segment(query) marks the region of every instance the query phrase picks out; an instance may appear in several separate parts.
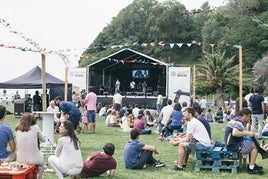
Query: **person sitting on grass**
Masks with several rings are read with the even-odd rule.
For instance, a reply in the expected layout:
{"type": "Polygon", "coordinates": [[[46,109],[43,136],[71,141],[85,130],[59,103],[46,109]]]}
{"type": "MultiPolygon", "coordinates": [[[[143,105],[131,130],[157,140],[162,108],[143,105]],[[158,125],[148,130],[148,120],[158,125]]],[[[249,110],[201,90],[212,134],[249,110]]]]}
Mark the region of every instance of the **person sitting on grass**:
{"type": "Polygon", "coordinates": [[[125,113],[121,120],[122,123],[119,123],[121,128],[123,132],[130,132],[131,128],[131,122],[132,118],[131,118],[129,113],[127,112],[125,112],[125,113]]]}
{"type": "Polygon", "coordinates": [[[16,158],[15,149],[16,151],[16,145],[14,139],[13,133],[11,127],[5,124],[4,123],[5,118],[6,114],[6,107],[2,105],[0,105],[0,142],[0,159],[3,160],[1,159],[8,161],[14,161],[16,158]],[[9,145],[9,150],[7,150],[7,145],[9,145]]]}
{"type": "Polygon", "coordinates": [[[268,122],[266,122],[262,130],[262,136],[267,137],[268,137],[268,122]]]}
{"type": "Polygon", "coordinates": [[[82,171],[81,172],[81,177],[84,178],[93,177],[98,176],[104,173],[105,173],[109,176],[114,176],[116,171],[117,162],[116,161],[112,156],[114,154],[115,146],[111,143],[106,143],[103,148],[103,151],[105,152],[96,152],[94,153],[84,162],[82,171]]]}
{"type": "Polygon", "coordinates": [[[184,112],[185,117],[188,122],[187,125],[186,136],[182,138],[179,140],[174,140],[170,142],[174,145],[179,145],[178,162],[171,170],[182,171],[183,169],[186,165],[187,154],[188,150],[193,150],[191,151],[200,150],[206,150],[211,148],[211,143],[210,138],[206,129],[204,125],[199,120],[195,118],[195,110],[192,108],[187,108],[184,112]]]}
{"type": "Polygon", "coordinates": [[[141,169],[146,168],[146,164],[151,165],[157,168],[157,167],[161,167],[165,166],[165,164],[158,161],[153,157],[153,153],[155,154],[159,154],[157,149],[155,146],[151,145],[147,145],[139,142],[140,133],[137,128],[133,128],[130,132],[130,136],[131,138],[127,143],[124,148],[123,152],[123,156],[125,167],[128,169],[141,169]]]}
{"type": "Polygon", "coordinates": [[[141,133],[139,134],[151,134],[151,129],[147,128],[145,128],[145,123],[143,119],[143,115],[142,114],[138,114],[138,117],[137,118],[134,122],[134,128],[139,129],[137,130],[141,133]]]}
{"type": "Polygon", "coordinates": [[[108,127],[120,127],[120,126],[117,120],[117,112],[116,110],[112,110],[110,114],[110,112],[108,112],[109,114],[106,118],[105,125],[108,127]]]}
{"type": "Polygon", "coordinates": [[[239,111],[239,117],[234,119],[230,120],[226,126],[225,130],[225,134],[224,138],[226,147],[228,151],[239,152],[243,154],[249,154],[250,158],[250,163],[247,169],[247,173],[250,174],[262,175],[264,174],[263,169],[264,168],[259,166],[255,163],[258,155],[258,150],[253,140],[249,140],[243,136],[255,137],[254,136],[254,132],[249,131],[245,129],[246,123],[250,122],[249,121],[251,116],[251,110],[247,108],[243,108],[243,109],[239,111]]]}
{"type": "Polygon", "coordinates": [[[172,112],[168,118],[165,125],[163,126],[161,136],[159,136],[163,138],[160,138],[161,140],[165,138],[165,137],[169,137],[173,132],[174,130],[181,131],[182,131],[181,126],[182,128],[182,119],[183,115],[181,110],[181,106],[180,103],[176,103],[172,111],[172,112]]]}
{"type": "Polygon", "coordinates": [[[54,171],[58,178],[58,179],[62,179],[64,178],[63,174],[72,175],[74,179],[76,174],[77,176],[82,170],[83,164],[82,155],[80,147],[80,142],[75,133],[73,124],[69,121],[65,121],[61,123],[59,130],[61,137],[58,139],[57,144],[55,151],[55,155],[49,156],[48,161],[48,162],[54,171]]]}

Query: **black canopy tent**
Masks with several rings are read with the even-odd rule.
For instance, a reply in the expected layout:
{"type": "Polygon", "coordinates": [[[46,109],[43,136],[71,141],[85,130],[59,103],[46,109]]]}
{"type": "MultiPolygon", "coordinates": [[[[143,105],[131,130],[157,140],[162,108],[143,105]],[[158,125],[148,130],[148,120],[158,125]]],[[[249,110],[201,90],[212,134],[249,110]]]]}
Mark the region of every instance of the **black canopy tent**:
{"type": "MultiPolygon", "coordinates": [[[[41,89],[42,87],[42,69],[38,66],[37,66],[33,68],[33,69],[26,73],[18,77],[8,81],[0,83],[0,88],[5,89],[41,89]]],[[[48,73],[46,73],[46,86],[48,90],[49,88],[49,93],[50,99],[54,99],[56,96],[60,95],[64,97],[64,81],[61,80],[55,77],[48,73]]],[[[71,99],[72,91],[72,84],[68,84],[68,101],[72,100],[71,99]]]]}
{"type": "Polygon", "coordinates": [[[120,89],[123,92],[129,91],[129,85],[131,80],[135,80],[136,84],[146,81],[149,88],[150,86],[153,92],[159,90],[164,95],[166,95],[166,74],[168,66],[166,63],[149,56],[133,50],[128,48],[126,48],[112,54],[93,63],[88,65],[87,72],[87,86],[94,86],[96,93],[101,86],[105,87],[104,91],[108,91],[110,93],[114,93],[114,85],[117,78],[121,82],[120,89]],[[148,76],[145,78],[135,78],[133,75],[134,71],[137,71],[140,70],[148,73],[148,76]]]}

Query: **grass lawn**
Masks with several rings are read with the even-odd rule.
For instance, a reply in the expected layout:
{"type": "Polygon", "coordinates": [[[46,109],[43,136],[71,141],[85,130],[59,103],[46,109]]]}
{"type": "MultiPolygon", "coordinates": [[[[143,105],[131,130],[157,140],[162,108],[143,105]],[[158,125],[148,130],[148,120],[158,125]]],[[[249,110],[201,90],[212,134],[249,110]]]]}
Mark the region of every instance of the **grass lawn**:
{"type": "MultiPolygon", "coordinates": [[[[148,135],[144,135],[140,137],[140,141],[146,144],[150,144],[155,145],[158,149],[160,153],[159,155],[155,155],[155,158],[166,164],[166,167],[158,168],[148,167],[142,170],[129,170],[124,167],[122,152],[126,142],[130,138],[128,133],[117,132],[118,128],[111,128],[105,127],[104,122],[104,118],[100,117],[97,117],[97,127],[96,134],[91,135],[84,133],[78,135],[78,137],[81,142],[82,155],[84,160],[94,151],[102,151],[102,148],[105,143],[110,142],[114,144],[116,149],[114,156],[117,161],[117,169],[116,174],[114,178],[125,178],[129,179],[134,178],[138,179],[141,178],[165,178],[169,179],[176,178],[256,178],[264,178],[268,177],[268,165],[267,160],[262,160],[260,155],[258,158],[257,163],[264,167],[264,176],[256,176],[248,175],[245,170],[241,170],[236,174],[232,174],[230,170],[224,170],[219,173],[215,173],[210,170],[206,170],[204,169],[199,172],[195,172],[194,167],[196,160],[195,158],[191,156],[188,161],[187,166],[184,171],[174,171],[170,169],[173,165],[173,162],[177,159],[177,155],[178,151],[177,147],[172,146],[167,142],[162,142],[157,140],[158,135],[154,134],[148,135]]],[[[212,139],[215,141],[223,141],[224,131],[223,129],[226,123],[221,124],[213,123],[211,124],[212,132],[212,139]]],[[[14,117],[13,115],[7,115],[6,118],[5,123],[13,127],[14,129],[19,119],[14,117]]],[[[49,173],[45,173],[43,176],[44,179],[55,179],[57,175],[49,173]]],[[[13,112],[13,105],[8,105],[7,109],[13,112]]],[[[42,120],[37,121],[41,127],[42,124],[42,120]]],[[[59,134],[55,134],[55,142],[59,135],[59,134]]],[[[101,175],[99,178],[108,177],[105,175],[101,175]]]]}

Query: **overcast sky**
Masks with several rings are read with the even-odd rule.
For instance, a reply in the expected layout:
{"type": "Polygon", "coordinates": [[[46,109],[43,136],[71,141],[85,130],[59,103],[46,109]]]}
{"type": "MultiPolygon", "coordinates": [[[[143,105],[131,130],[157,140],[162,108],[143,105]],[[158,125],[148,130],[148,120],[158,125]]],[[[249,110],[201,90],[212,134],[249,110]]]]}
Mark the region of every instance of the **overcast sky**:
{"type": "MultiPolygon", "coordinates": [[[[9,22],[12,29],[17,31],[25,36],[40,44],[40,46],[50,50],[57,50],[78,49],[72,51],[71,62],[70,67],[76,67],[79,56],[84,50],[96,37],[106,25],[110,23],[111,19],[117,15],[119,11],[134,1],[132,0],[1,0],[0,9],[0,18],[4,19],[9,22]]],[[[20,50],[9,48],[0,48],[0,82],[7,81],[27,72],[35,66],[41,66],[41,54],[32,52],[24,52],[20,50]]],[[[0,24],[0,44],[27,47],[32,47],[29,43],[24,40],[21,35],[12,34],[9,28],[0,24]]],[[[52,54],[46,55],[46,68],[47,72],[63,80],[64,74],[65,64],[61,58],[52,54]]],[[[187,9],[198,9],[206,0],[180,0],[181,3],[185,5],[187,9]]],[[[225,0],[209,0],[211,6],[215,7],[222,5],[225,0]]]]}

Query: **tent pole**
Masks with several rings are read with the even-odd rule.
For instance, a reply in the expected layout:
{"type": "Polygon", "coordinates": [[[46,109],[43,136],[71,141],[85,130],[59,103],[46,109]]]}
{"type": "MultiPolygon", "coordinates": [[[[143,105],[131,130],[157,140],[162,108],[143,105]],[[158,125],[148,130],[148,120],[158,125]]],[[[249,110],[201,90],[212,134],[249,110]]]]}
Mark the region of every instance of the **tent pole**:
{"type": "Polygon", "coordinates": [[[47,106],[46,95],[47,95],[46,92],[46,59],[44,54],[41,54],[42,64],[42,110],[45,111],[46,111],[47,106]]]}
{"type": "Polygon", "coordinates": [[[66,66],[65,71],[65,80],[64,93],[64,100],[67,101],[67,97],[68,87],[68,66],[66,66]]]}

